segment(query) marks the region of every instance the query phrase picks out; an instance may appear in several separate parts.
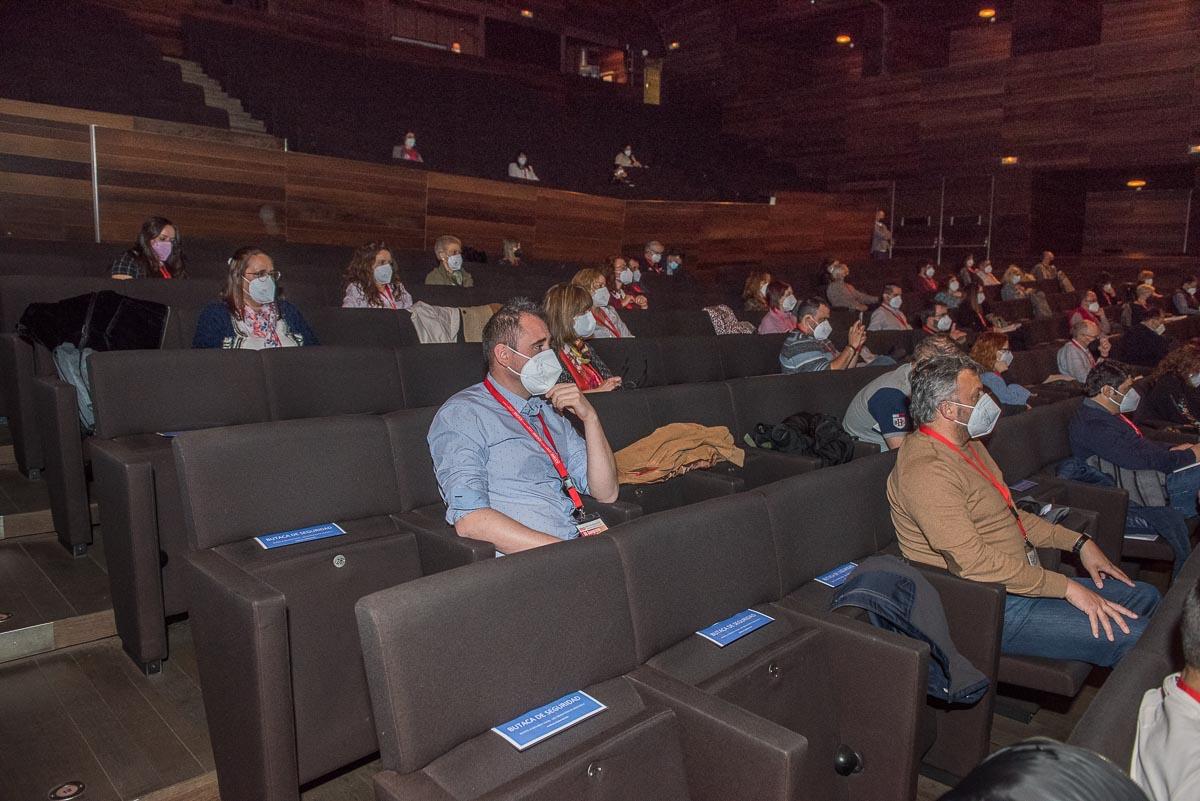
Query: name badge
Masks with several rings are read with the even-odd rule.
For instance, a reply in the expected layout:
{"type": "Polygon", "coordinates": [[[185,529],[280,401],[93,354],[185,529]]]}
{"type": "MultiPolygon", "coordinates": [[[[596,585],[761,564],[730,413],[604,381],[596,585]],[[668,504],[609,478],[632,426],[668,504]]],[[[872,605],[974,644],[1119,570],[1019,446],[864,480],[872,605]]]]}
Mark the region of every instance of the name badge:
{"type": "Polygon", "coordinates": [[[585,692],[575,691],[538,708],[534,709],[491,729],[520,752],[605,710],[606,706],[585,692]]]}
{"type": "Polygon", "coordinates": [[[264,549],[272,549],[341,535],[346,532],[339,525],[332,523],[326,523],[299,529],[279,532],[257,536],[253,539],[264,549]]]}
{"type": "Polygon", "coordinates": [[[1040,559],[1037,551],[1035,547],[1028,543],[1025,544],[1026,557],[1030,566],[1035,567],[1040,567],[1040,559]]]}
{"type": "Polygon", "coordinates": [[[574,522],[580,537],[585,537],[597,535],[607,531],[608,527],[598,514],[587,514],[585,513],[576,518],[574,522]]]}
{"type": "Polygon", "coordinates": [[[731,617],[696,632],[700,636],[723,648],[727,645],[772,622],[773,618],[753,610],[748,609],[731,617]]]}
{"type": "Polygon", "coordinates": [[[840,587],[857,567],[857,563],[853,562],[847,562],[820,576],[816,577],[816,581],[826,586],[833,588],[840,587]]]}

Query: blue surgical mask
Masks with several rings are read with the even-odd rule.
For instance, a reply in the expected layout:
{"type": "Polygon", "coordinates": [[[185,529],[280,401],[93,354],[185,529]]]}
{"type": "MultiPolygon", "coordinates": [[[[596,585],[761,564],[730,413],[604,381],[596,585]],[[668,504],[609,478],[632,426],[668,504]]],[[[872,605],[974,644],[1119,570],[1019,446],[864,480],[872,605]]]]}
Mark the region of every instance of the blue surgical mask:
{"type": "Polygon", "coordinates": [[[451,270],[456,272],[461,270],[463,265],[463,258],[461,254],[452,254],[447,259],[447,264],[450,269],[451,270]]]}
{"type": "Polygon", "coordinates": [[[264,305],[274,302],[276,293],[276,285],[274,280],[270,275],[265,275],[248,281],[248,295],[256,302],[264,305]]]}
{"type": "Polygon", "coordinates": [[[389,284],[393,276],[393,268],[391,264],[385,262],[374,267],[373,271],[374,279],[377,284],[389,284]]]}

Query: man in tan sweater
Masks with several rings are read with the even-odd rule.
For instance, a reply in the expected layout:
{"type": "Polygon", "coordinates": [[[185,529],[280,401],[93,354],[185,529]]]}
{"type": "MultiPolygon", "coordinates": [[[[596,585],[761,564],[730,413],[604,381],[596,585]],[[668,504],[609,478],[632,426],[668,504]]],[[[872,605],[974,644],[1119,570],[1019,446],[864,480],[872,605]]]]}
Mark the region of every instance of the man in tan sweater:
{"type": "Polygon", "coordinates": [[[1007,588],[1002,644],[1003,653],[1085,661],[1106,667],[1116,663],[1141,634],[1161,597],[1151,585],[1132,581],[1085,536],[1016,509],[1002,473],[981,443],[972,440],[990,433],[1000,410],[984,391],[975,365],[968,357],[938,356],[913,369],[910,411],[919,431],[904,440],[888,482],[888,498],[901,549],[908,560],[941,568],[968,580],[1001,583],[1007,588]],[[1091,579],[1072,579],[1039,566],[1035,546],[1075,552],[1091,579]]]}

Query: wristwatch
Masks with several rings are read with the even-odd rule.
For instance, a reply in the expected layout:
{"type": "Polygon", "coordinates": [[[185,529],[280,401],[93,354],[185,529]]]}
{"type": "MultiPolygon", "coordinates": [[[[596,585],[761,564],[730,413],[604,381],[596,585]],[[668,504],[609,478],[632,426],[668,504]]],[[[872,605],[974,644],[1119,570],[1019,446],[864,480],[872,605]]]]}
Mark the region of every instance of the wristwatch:
{"type": "Polygon", "coordinates": [[[1079,556],[1084,545],[1092,539],[1086,534],[1081,534],[1079,538],[1072,547],[1072,553],[1079,556]]]}

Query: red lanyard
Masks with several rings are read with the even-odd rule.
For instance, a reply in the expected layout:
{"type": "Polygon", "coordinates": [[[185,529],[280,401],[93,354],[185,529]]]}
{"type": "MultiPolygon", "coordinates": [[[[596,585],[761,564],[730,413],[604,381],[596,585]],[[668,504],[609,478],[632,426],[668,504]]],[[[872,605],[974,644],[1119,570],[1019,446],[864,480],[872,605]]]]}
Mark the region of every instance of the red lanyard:
{"type": "Polygon", "coordinates": [[[393,295],[389,284],[383,284],[381,290],[381,296],[386,294],[386,306],[394,310],[397,308],[393,295]]]}
{"type": "Polygon", "coordinates": [[[1200,690],[1199,690],[1188,685],[1183,679],[1182,675],[1177,677],[1177,687],[1183,691],[1196,701],[1200,703],[1200,690]]]}
{"type": "Polygon", "coordinates": [[[159,269],[160,276],[165,279],[170,279],[173,277],[169,271],[165,266],[160,264],[159,269]]]}
{"type": "Polygon", "coordinates": [[[984,315],[980,310],[976,310],[977,319],[978,318],[983,329],[986,330],[990,327],[984,315]]]}
{"type": "Polygon", "coordinates": [[[621,335],[616,327],[608,318],[606,313],[600,308],[593,308],[593,317],[602,325],[611,332],[614,338],[621,338],[621,335]]]}
{"type": "Polygon", "coordinates": [[[597,388],[603,383],[603,379],[597,370],[589,364],[582,364],[577,368],[571,355],[565,347],[562,360],[577,386],[584,390],[597,388]]]}
{"type": "Polygon", "coordinates": [[[1134,431],[1139,438],[1143,437],[1142,433],[1138,427],[1130,420],[1123,414],[1116,415],[1127,425],[1134,431]]]}
{"type": "Polygon", "coordinates": [[[888,305],[884,305],[883,308],[900,322],[906,330],[911,328],[906,317],[900,314],[888,305]]]}
{"type": "Polygon", "coordinates": [[[583,509],[582,499],[570,477],[569,472],[558,451],[544,419],[539,412],[538,416],[544,435],[544,439],[513,406],[510,402],[501,395],[488,378],[484,378],[483,384],[488,391],[513,418],[519,422],[526,431],[545,452],[548,456],[562,482],[564,490],[569,497],[577,512],[583,509]]]}
{"type": "Polygon", "coordinates": [[[1087,356],[1092,367],[1096,367],[1096,361],[1088,349],[1081,346],[1078,342],[1073,339],[1070,339],[1071,344],[1082,352],[1087,356]]]}
{"type": "Polygon", "coordinates": [[[1013,516],[1025,541],[1028,542],[1028,534],[1020,518],[1018,511],[1013,502],[1010,490],[992,474],[969,446],[972,456],[969,456],[939,433],[926,426],[920,426],[919,431],[924,434],[939,441],[955,452],[978,473],[991,483],[996,490],[1000,493],[1013,516]]]}

